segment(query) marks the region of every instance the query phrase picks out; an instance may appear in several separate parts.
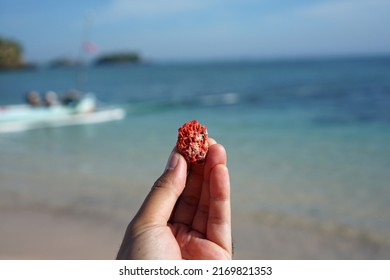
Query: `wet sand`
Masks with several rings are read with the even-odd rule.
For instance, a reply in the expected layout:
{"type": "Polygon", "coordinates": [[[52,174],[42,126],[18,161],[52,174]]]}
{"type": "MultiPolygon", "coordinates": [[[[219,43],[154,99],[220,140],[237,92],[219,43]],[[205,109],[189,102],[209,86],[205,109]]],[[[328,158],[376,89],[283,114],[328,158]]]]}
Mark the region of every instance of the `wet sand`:
{"type": "MultiPolygon", "coordinates": [[[[111,219],[66,211],[41,208],[23,209],[7,209],[1,209],[0,222],[0,259],[114,259],[121,242],[126,226],[111,219]]],[[[342,236],[329,233],[320,232],[314,229],[294,227],[288,224],[276,224],[267,222],[261,223],[253,217],[233,217],[233,231],[235,252],[234,259],[390,259],[390,246],[381,244],[356,236],[342,236]]]]}
{"type": "Polygon", "coordinates": [[[0,230],[0,259],[114,259],[118,248],[120,239],[123,233],[118,229],[113,228],[108,220],[92,218],[85,216],[76,216],[72,214],[46,210],[24,209],[18,209],[6,210],[2,209],[0,217],[0,222],[3,226],[0,230]]]}

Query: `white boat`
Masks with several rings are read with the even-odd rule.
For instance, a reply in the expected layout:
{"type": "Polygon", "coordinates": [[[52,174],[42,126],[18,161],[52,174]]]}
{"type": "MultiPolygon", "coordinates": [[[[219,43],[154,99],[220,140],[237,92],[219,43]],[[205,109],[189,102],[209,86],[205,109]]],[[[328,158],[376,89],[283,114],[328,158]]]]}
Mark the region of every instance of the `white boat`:
{"type": "Polygon", "coordinates": [[[127,113],[123,108],[110,106],[96,106],[96,100],[93,94],[87,94],[74,106],[69,106],[57,105],[49,107],[34,107],[26,104],[20,105],[16,105],[0,106],[0,133],[22,131],[39,128],[50,127],[55,127],[106,122],[123,119],[127,113]]]}

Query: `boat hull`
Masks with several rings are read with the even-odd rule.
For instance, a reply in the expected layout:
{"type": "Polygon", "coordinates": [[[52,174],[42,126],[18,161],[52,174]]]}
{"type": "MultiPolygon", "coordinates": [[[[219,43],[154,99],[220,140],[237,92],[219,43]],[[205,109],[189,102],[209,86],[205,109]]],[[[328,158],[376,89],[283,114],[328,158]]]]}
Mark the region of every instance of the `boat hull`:
{"type": "Polygon", "coordinates": [[[101,108],[91,112],[75,112],[72,108],[68,108],[60,106],[56,108],[32,108],[28,106],[20,105],[3,107],[0,110],[0,133],[15,132],[47,127],[59,127],[63,126],[99,123],[123,119],[125,117],[126,113],[124,109],[115,107],[101,108]]]}

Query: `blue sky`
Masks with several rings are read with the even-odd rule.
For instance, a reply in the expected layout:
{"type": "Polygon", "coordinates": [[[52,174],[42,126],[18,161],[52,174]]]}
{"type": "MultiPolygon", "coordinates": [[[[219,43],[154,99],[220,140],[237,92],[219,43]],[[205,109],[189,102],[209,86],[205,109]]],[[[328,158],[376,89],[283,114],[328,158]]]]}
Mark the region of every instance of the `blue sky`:
{"type": "Polygon", "coordinates": [[[24,56],[26,60],[34,62],[45,62],[58,57],[77,58],[80,54],[80,48],[85,32],[88,38],[96,44],[98,51],[95,55],[111,52],[133,50],[140,52],[142,56],[155,60],[189,60],[266,58],[374,54],[390,54],[390,0],[209,0],[69,0],[65,1],[47,0],[0,0],[0,36],[18,40],[24,47],[24,56]]]}

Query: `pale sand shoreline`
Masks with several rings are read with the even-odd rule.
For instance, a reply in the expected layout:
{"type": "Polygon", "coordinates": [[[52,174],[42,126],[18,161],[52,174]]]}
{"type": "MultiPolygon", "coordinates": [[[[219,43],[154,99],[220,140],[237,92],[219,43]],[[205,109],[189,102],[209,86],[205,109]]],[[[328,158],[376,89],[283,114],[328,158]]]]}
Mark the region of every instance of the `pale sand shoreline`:
{"type": "Polygon", "coordinates": [[[3,226],[0,230],[0,259],[114,259],[119,246],[119,241],[122,236],[123,232],[113,228],[107,220],[80,216],[72,214],[45,210],[31,209],[1,209],[0,222],[3,226]]]}
{"type": "MultiPolygon", "coordinates": [[[[106,218],[77,213],[71,213],[64,211],[53,211],[45,208],[21,209],[12,209],[2,208],[0,218],[0,259],[114,259],[122,239],[127,224],[120,225],[106,216],[106,218]]],[[[233,218],[233,231],[235,251],[234,259],[390,259],[390,246],[364,240],[328,234],[306,229],[290,227],[286,224],[274,225],[267,223],[262,224],[256,223],[249,217],[241,217],[237,219],[233,218]]]]}

